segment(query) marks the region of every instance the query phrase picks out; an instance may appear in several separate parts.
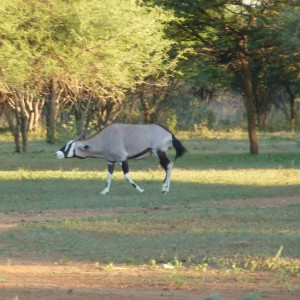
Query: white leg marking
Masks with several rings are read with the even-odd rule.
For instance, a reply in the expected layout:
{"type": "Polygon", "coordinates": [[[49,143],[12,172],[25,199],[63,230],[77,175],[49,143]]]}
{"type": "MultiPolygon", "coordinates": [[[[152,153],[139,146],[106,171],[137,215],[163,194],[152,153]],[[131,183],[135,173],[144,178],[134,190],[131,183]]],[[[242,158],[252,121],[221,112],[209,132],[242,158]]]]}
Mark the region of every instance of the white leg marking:
{"type": "Polygon", "coordinates": [[[134,187],[140,192],[142,192],[140,193],[144,192],[144,189],[141,189],[131,178],[129,173],[125,173],[127,174],[124,174],[125,179],[130,182],[133,186],[134,187]]]}
{"type": "Polygon", "coordinates": [[[165,193],[169,192],[170,186],[171,175],[173,166],[173,164],[174,163],[170,162],[167,167],[166,176],[165,182],[163,183],[162,188],[162,192],[165,193]]]}
{"type": "Polygon", "coordinates": [[[109,192],[112,179],[112,175],[109,171],[108,173],[107,182],[106,186],[100,194],[103,195],[107,194],[109,192]]]}

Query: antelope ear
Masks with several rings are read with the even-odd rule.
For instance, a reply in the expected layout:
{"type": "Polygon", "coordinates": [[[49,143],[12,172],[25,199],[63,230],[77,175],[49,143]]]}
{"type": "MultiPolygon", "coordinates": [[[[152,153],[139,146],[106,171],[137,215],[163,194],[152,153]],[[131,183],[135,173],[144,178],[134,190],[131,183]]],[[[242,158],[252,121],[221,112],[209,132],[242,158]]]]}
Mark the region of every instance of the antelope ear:
{"type": "Polygon", "coordinates": [[[78,148],[84,151],[88,150],[89,148],[90,150],[90,146],[86,145],[80,145],[78,148]]]}

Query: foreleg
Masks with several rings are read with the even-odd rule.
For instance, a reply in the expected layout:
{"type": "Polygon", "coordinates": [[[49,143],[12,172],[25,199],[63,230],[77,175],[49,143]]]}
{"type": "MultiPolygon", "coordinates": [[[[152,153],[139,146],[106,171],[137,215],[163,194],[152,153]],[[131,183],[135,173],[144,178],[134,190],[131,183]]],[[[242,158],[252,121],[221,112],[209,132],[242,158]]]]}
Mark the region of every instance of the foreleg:
{"type": "Polygon", "coordinates": [[[112,179],[112,177],[114,170],[114,163],[108,162],[108,173],[107,182],[105,187],[101,193],[103,195],[107,194],[109,192],[112,179]]]}
{"type": "Polygon", "coordinates": [[[144,192],[144,189],[142,189],[132,180],[130,176],[129,171],[128,161],[127,160],[122,162],[121,161],[121,165],[124,175],[125,179],[131,183],[131,185],[135,188],[140,192],[144,192]]]}

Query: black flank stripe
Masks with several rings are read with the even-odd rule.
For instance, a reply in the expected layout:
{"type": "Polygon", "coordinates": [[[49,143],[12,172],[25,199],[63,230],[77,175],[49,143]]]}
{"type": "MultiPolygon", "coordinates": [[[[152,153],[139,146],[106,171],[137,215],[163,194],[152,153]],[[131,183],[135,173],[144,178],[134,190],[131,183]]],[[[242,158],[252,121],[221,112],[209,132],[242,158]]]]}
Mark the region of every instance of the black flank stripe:
{"type": "Polygon", "coordinates": [[[128,159],[132,159],[137,158],[144,155],[152,150],[151,148],[147,148],[141,152],[136,154],[132,156],[129,156],[128,159]]]}

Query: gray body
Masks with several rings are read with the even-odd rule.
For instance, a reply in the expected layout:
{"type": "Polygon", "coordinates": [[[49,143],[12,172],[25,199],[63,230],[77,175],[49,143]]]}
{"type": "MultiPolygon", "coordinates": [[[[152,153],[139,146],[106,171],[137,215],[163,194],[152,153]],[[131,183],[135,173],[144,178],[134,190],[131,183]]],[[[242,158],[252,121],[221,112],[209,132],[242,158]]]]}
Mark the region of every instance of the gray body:
{"type": "Polygon", "coordinates": [[[144,192],[137,184],[133,182],[129,174],[128,159],[142,159],[153,154],[158,157],[162,166],[166,172],[166,177],[162,189],[163,192],[169,192],[171,172],[173,164],[167,159],[166,152],[172,143],[176,151],[176,158],[184,154],[186,150],[181,143],[168,129],[162,126],[154,124],[148,125],[133,125],[116,123],[108,126],[99,133],[88,139],[83,141],[70,141],[60,150],[56,152],[56,158],[68,158],[72,157],[85,158],[90,157],[106,159],[108,163],[108,178],[106,187],[102,192],[103,195],[109,192],[115,162],[120,162],[126,179],[140,192],[144,192]]]}

